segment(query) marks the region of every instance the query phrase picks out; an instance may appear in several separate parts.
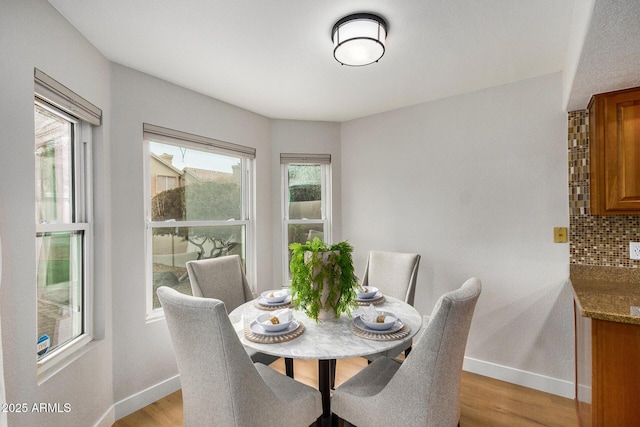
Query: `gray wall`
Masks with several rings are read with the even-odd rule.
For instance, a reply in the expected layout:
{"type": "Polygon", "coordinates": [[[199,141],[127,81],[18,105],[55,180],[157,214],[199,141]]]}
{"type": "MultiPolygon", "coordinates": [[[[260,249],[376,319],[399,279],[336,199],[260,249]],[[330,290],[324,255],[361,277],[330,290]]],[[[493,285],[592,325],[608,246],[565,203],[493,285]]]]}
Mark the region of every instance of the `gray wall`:
{"type": "MultiPolygon", "coordinates": [[[[333,243],[342,240],[341,209],[341,162],[340,123],[287,120],[271,120],[272,163],[272,214],[274,219],[272,237],[273,252],[280,253],[283,249],[283,223],[281,219],[283,206],[281,176],[280,153],[307,153],[332,154],[332,214],[333,243]]],[[[273,283],[276,288],[287,280],[284,276],[282,261],[281,257],[274,257],[273,272],[273,283]]]]}
{"type": "Polygon", "coordinates": [[[109,131],[110,127],[109,62],[44,0],[3,0],[0,9],[0,141],[0,232],[3,242],[3,255],[2,287],[0,300],[7,402],[71,404],[71,413],[43,413],[9,414],[9,426],[63,426],[92,424],[101,419],[110,426],[109,411],[113,402],[110,245],[111,239],[109,173],[109,131]],[[94,133],[95,247],[96,306],[95,319],[99,338],[52,377],[39,384],[36,375],[36,359],[35,344],[37,339],[35,270],[34,147],[34,66],[40,69],[105,111],[103,125],[94,133]]]}
{"type": "Polygon", "coordinates": [[[568,273],[568,244],[553,244],[553,226],[568,226],[567,165],[567,117],[561,106],[561,74],[559,73],[351,121],[342,125],[342,202],[343,236],[355,246],[355,263],[363,265],[368,249],[381,249],[416,252],[422,255],[416,294],[416,308],[426,314],[430,312],[438,296],[461,285],[466,278],[477,275],[483,282],[484,289],[478,304],[467,348],[467,369],[569,396],[573,395],[573,341],[572,296],[565,284],[568,273]]]}
{"type": "MultiPolygon", "coordinates": [[[[271,150],[269,142],[269,120],[263,117],[113,63],[112,68],[112,124],[111,180],[113,198],[118,201],[113,204],[113,265],[117,266],[113,272],[113,305],[118,314],[114,319],[114,330],[119,331],[114,337],[114,388],[116,401],[121,401],[144,389],[154,386],[177,374],[171,343],[164,321],[145,322],[145,279],[144,188],[142,133],[143,122],[256,148],[256,195],[257,263],[257,277],[248,276],[248,280],[259,288],[268,289],[272,275],[271,218],[271,150]]],[[[116,410],[116,416],[122,415],[122,411],[116,410]]]]}

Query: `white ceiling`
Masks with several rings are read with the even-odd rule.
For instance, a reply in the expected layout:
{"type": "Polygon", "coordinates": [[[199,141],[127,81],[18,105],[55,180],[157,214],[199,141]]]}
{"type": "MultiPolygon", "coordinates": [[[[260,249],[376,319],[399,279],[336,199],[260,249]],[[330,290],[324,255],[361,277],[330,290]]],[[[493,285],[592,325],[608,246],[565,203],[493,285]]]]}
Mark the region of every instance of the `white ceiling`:
{"type": "MultiPolygon", "coordinates": [[[[580,53],[572,83],[565,90],[569,96],[564,95],[567,99],[566,111],[585,109],[593,94],[603,93],[620,89],[640,86],[640,0],[596,0],[583,39],[583,45],[580,53]]],[[[594,0],[576,0],[578,1],[594,3],[594,0]]]]}
{"type": "MultiPolygon", "coordinates": [[[[565,66],[574,0],[488,0],[476,1],[442,0],[324,0],[320,1],[292,0],[267,1],[263,0],[49,0],[80,32],[110,60],[271,118],[331,121],[344,121],[406,106],[559,71],[565,66]],[[354,12],[372,12],[383,16],[389,24],[387,51],[379,62],[365,67],[340,66],[333,58],[330,31],[337,19],[354,12]]],[[[577,71],[586,66],[581,60],[577,71]]],[[[581,83],[577,76],[573,84],[581,83]]]]}

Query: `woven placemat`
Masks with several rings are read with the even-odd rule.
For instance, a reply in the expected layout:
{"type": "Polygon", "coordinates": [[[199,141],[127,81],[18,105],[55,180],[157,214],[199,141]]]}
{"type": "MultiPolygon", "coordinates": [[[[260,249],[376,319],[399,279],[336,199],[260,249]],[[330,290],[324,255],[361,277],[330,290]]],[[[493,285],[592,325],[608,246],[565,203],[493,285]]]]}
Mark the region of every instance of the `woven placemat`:
{"type": "Polygon", "coordinates": [[[293,308],[293,304],[290,302],[289,304],[279,305],[269,305],[261,304],[257,299],[255,300],[254,301],[254,306],[259,309],[261,310],[270,311],[274,311],[279,309],[292,308],[293,308]]]}
{"type": "Polygon", "coordinates": [[[296,338],[304,332],[305,328],[303,323],[300,321],[298,327],[292,331],[284,334],[278,335],[269,335],[257,334],[250,330],[249,326],[245,327],[244,331],[244,335],[247,340],[258,343],[267,344],[287,342],[296,338]]]}
{"type": "Polygon", "coordinates": [[[353,334],[362,338],[379,341],[385,341],[398,340],[406,337],[411,331],[410,327],[405,323],[402,328],[395,332],[391,333],[376,333],[368,332],[359,328],[352,322],[350,324],[350,329],[353,334]]]}
{"type": "Polygon", "coordinates": [[[364,301],[360,300],[356,300],[357,304],[360,306],[370,306],[368,305],[372,304],[375,306],[383,304],[385,302],[385,298],[383,294],[381,296],[375,299],[364,301]]]}

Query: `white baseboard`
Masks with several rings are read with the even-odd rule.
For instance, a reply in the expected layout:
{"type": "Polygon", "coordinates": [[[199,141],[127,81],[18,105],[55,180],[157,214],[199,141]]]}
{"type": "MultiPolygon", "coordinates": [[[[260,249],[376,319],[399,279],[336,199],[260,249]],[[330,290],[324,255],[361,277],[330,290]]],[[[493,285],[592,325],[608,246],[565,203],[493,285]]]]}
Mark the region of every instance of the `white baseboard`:
{"type": "MultiPolygon", "coordinates": [[[[574,399],[575,395],[574,383],[534,373],[471,358],[465,357],[462,367],[465,371],[485,376],[556,395],[567,398],[574,399]]],[[[178,375],[164,381],[139,392],[118,402],[108,411],[103,416],[101,421],[97,423],[95,427],[110,426],[114,421],[124,417],[180,389],[180,380],[178,375]]]]}
{"type": "Polygon", "coordinates": [[[115,414],[115,419],[118,420],[176,391],[181,388],[179,374],[162,382],[141,391],[114,404],[115,414]]]}
{"type": "Polygon", "coordinates": [[[571,399],[575,399],[575,387],[573,382],[567,381],[513,368],[471,358],[465,357],[463,364],[463,370],[473,373],[485,376],[541,391],[571,399]]]}
{"type": "Polygon", "coordinates": [[[114,424],[116,420],[115,415],[115,409],[114,405],[111,405],[109,409],[103,415],[94,425],[94,427],[110,427],[114,424]]]}
{"type": "Polygon", "coordinates": [[[585,403],[587,404],[591,404],[592,402],[592,389],[590,385],[584,385],[580,384],[578,387],[578,391],[580,399],[580,401],[585,403]]]}

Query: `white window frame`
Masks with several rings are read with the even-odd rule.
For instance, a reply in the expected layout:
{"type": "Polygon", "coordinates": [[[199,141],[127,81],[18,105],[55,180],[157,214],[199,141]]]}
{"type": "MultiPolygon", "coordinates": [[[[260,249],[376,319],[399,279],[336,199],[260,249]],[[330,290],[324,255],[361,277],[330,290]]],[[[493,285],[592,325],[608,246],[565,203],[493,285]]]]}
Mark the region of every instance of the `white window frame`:
{"type": "Polygon", "coordinates": [[[291,282],[289,275],[289,258],[288,253],[289,229],[289,225],[300,224],[323,224],[323,240],[328,244],[332,244],[332,173],[331,156],[323,154],[305,154],[281,153],[280,157],[281,169],[281,182],[282,208],[281,217],[283,218],[282,243],[282,266],[283,282],[285,286],[289,286],[291,282]],[[321,166],[321,219],[289,219],[289,178],[288,169],[289,165],[317,165],[321,166]]]}
{"type": "Polygon", "coordinates": [[[217,226],[244,225],[245,235],[245,274],[255,293],[254,279],[256,275],[255,230],[255,177],[255,149],[235,144],[144,123],[143,128],[143,139],[145,190],[145,231],[146,257],[145,261],[146,269],[146,322],[153,322],[164,318],[164,312],[162,308],[153,308],[153,260],[152,245],[153,227],[163,228],[168,226],[166,221],[151,221],[151,161],[150,141],[171,144],[222,155],[237,157],[241,159],[242,218],[229,220],[182,221],[174,223],[182,227],[217,226]]]}
{"type": "Polygon", "coordinates": [[[92,161],[92,126],[87,122],[79,119],[51,105],[39,95],[36,89],[35,104],[65,119],[74,124],[73,158],[74,198],[74,217],[71,223],[48,223],[36,224],[36,235],[43,233],[56,232],[81,231],[83,236],[82,268],[83,272],[82,283],[82,333],[68,342],[56,348],[37,361],[37,374],[40,379],[51,370],[58,367],[74,354],[83,348],[94,339],[93,332],[94,283],[93,272],[93,208],[92,161]]]}

